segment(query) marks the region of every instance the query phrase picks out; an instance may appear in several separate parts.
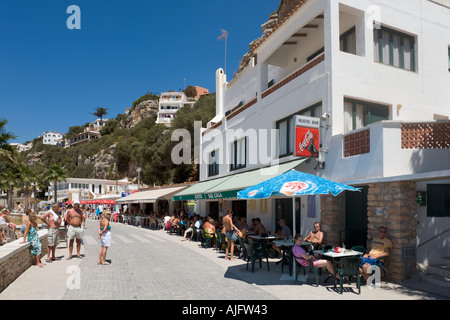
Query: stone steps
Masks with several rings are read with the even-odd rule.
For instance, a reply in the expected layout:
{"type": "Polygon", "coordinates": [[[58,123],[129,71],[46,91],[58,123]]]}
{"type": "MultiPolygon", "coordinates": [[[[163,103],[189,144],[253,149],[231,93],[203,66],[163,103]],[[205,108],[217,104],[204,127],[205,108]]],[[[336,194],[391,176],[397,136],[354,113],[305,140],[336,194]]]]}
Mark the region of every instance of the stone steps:
{"type": "Polygon", "coordinates": [[[443,287],[450,288],[450,257],[444,257],[441,259],[441,263],[436,264],[427,266],[423,271],[424,281],[428,282],[428,283],[443,287]]]}

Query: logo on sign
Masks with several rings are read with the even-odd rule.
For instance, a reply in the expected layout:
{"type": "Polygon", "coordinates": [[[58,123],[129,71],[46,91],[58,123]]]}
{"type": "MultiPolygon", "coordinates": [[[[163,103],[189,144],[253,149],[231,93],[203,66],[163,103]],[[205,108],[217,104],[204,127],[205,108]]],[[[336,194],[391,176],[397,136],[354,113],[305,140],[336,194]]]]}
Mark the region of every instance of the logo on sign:
{"type": "Polygon", "coordinates": [[[295,116],[295,156],[312,157],[319,157],[319,119],[310,117],[300,116],[295,116]]]}
{"type": "Polygon", "coordinates": [[[249,197],[251,197],[255,196],[258,192],[258,190],[254,190],[254,191],[249,192],[248,196],[249,194],[249,197]]]}
{"type": "Polygon", "coordinates": [[[283,185],[280,191],[280,193],[284,194],[288,196],[293,196],[294,194],[299,192],[304,189],[308,188],[308,184],[305,183],[300,181],[291,181],[293,182],[288,182],[283,185]]]}

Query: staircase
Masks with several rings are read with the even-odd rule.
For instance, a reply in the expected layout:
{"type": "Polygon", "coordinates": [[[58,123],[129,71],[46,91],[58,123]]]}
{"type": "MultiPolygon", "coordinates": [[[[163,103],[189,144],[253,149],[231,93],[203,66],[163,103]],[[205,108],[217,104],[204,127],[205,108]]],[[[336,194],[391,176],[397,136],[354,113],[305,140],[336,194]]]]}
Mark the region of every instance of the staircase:
{"type": "Polygon", "coordinates": [[[437,286],[445,287],[450,289],[450,257],[442,257],[439,264],[431,265],[427,266],[424,268],[420,268],[422,272],[423,278],[424,281],[437,286]]]}
{"type": "Polygon", "coordinates": [[[441,258],[441,261],[436,264],[427,266],[420,264],[417,265],[418,269],[418,274],[413,278],[404,283],[412,288],[426,292],[437,296],[446,299],[450,299],[450,257],[441,258]]]}

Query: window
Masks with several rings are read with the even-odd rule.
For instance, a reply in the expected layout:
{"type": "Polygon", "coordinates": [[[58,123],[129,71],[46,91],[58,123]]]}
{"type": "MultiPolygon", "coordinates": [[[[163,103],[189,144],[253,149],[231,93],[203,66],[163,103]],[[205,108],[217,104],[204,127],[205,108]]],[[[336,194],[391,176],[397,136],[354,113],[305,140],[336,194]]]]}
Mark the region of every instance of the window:
{"type": "Polygon", "coordinates": [[[388,106],[371,103],[349,99],[344,99],[344,132],[348,132],[353,130],[358,129],[373,123],[384,120],[389,120],[389,108],[388,106]]]}
{"type": "Polygon", "coordinates": [[[374,29],[374,53],[375,61],[390,65],[396,67],[412,71],[415,71],[415,44],[416,42],[414,37],[382,26],[380,29],[374,29]]]}
{"type": "Polygon", "coordinates": [[[450,45],[448,48],[448,71],[450,71],[450,45]]]}
{"type": "Polygon", "coordinates": [[[356,54],[356,29],[357,28],[353,27],[347,31],[340,36],[340,50],[347,53],[356,54]]]}
{"type": "Polygon", "coordinates": [[[300,115],[314,117],[320,117],[322,114],[322,107],[321,102],[304,109],[287,117],[276,122],[276,127],[279,131],[279,137],[278,141],[279,149],[279,158],[284,157],[292,155],[294,152],[294,140],[293,115],[300,115]]]}
{"type": "Polygon", "coordinates": [[[218,150],[214,150],[209,154],[208,171],[208,176],[214,176],[219,174],[219,165],[217,159],[218,161],[219,156],[219,152],[218,150]]]}
{"type": "Polygon", "coordinates": [[[427,184],[427,217],[450,217],[450,184],[427,184]]]}
{"type": "Polygon", "coordinates": [[[246,148],[247,140],[245,136],[244,138],[234,141],[231,146],[231,161],[230,170],[234,170],[247,167],[246,166],[246,148]]]}

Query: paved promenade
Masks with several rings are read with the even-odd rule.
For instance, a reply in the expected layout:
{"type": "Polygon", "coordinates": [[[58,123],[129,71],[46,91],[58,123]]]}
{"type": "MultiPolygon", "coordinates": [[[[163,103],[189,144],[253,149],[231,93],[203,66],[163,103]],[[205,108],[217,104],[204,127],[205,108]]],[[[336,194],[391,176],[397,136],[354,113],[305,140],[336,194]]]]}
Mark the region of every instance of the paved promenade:
{"type": "MultiPolygon", "coordinates": [[[[270,273],[265,263],[261,269],[256,265],[254,273],[246,270],[246,264],[241,258],[234,261],[224,261],[224,252],[219,252],[212,248],[201,248],[198,242],[181,242],[181,237],[158,230],[154,230],[116,223],[112,223],[112,243],[107,255],[108,266],[97,265],[100,246],[97,236],[98,221],[88,220],[81,252],[83,259],[74,258],[67,260],[68,250],[62,242],[57,249],[57,261],[48,264],[43,268],[32,266],[0,294],[0,300],[20,300],[37,299],[60,300],[215,300],[372,300],[397,300],[448,299],[450,296],[432,294],[403,285],[382,283],[381,288],[373,289],[363,285],[361,295],[357,294],[356,285],[345,285],[345,293],[341,295],[334,290],[332,283],[322,284],[317,288],[311,285],[311,279],[302,279],[308,282],[295,285],[291,279],[283,280],[289,274],[285,268],[283,277],[280,265],[275,264],[276,259],[270,259],[270,273]]],[[[76,255],[76,244],[72,253],[76,255]]]]}

